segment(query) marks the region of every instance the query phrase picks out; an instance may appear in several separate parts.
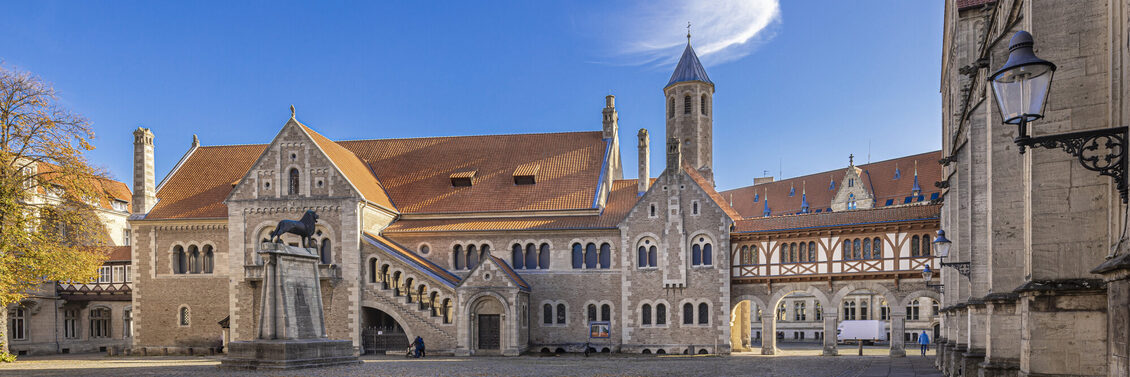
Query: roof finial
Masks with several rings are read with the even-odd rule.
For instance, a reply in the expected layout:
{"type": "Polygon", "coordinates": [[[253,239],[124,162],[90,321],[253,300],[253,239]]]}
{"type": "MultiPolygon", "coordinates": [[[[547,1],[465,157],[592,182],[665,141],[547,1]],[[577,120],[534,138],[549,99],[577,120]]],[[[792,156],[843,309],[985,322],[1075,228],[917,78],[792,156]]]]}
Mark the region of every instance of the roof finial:
{"type": "Polygon", "coordinates": [[[854,161],[853,163],[854,157],[854,155],[853,154],[849,154],[849,166],[854,166],[854,161]]]}
{"type": "Polygon", "coordinates": [[[193,137],[191,146],[195,148],[196,146],[197,148],[200,144],[200,142],[198,136],[195,134],[193,134],[193,137]]]}
{"type": "Polygon", "coordinates": [[[687,34],[688,44],[690,43],[691,35],[690,30],[691,26],[691,22],[688,21],[687,30],[687,34]]]}
{"type": "Polygon", "coordinates": [[[295,108],[293,104],[291,106],[290,104],[291,117],[292,119],[295,118],[295,108]]]}

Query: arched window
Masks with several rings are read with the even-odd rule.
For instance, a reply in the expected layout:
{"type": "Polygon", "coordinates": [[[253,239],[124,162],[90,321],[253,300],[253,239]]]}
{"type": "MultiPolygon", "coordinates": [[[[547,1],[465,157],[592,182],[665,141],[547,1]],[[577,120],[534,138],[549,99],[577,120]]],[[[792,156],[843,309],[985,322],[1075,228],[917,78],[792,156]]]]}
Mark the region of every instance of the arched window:
{"type": "Polygon", "coordinates": [[[683,324],[694,324],[694,309],[692,303],[685,303],[683,306],[683,324]]]}
{"type": "Polygon", "coordinates": [[[912,238],[911,243],[911,256],[914,257],[920,256],[920,243],[919,245],[920,240],[918,235],[914,235],[912,238]]]}
{"type": "Polygon", "coordinates": [[[861,241],[863,241],[863,253],[862,258],[865,259],[871,259],[871,241],[869,238],[865,238],[861,241]]]}
{"type": "Polygon", "coordinates": [[[574,243],[572,246],[572,269],[578,269],[582,268],[583,260],[583,246],[579,243],[574,243]]]}
{"type": "Polygon", "coordinates": [[[919,320],[920,316],[919,317],[920,311],[919,306],[920,304],[918,299],[914,299],[906,308],[906,320],[910,320],[915,321],[919,320]]]}
{"type": "Polygon", "coordinates": [[[709,324],[709,308],[708,304],[704,303],[700,303],[698,306],[698,324],[702,325],[709,324]]]}
{"type": "Polygon", "coordinates": [[[641,311],[641,325],[652,325],[651,312],[651,308],[650,304],[643,304],[641,311]]]}
{"type": "Polygon", "coordinates": [[[604,321],[610,321],[611,315],[611,308],[609,304],[603,304],[601,307],[601,320],[604,321]]]}
{"type": "Polygon", "coordinates": [[[467,270],[474,269],[480,262],[479,258],[479,254],[476,246],[472,244],[467,246],[467,270]]]}
{"type": "Polygon", "coordinates": [[[512,262],[511,264],[514,269],[522,269],[524,266],[524,259],[523,248],[521,244],[515,243],[512,247],[512,262]]]}
{"type": "Polygon", "coordinates": [[[198,247],[195,245],[190,245],[188,249],[188,259],[189,273],[195,274],[200,273],[201,269],[200,253],[198,247]]]}
{"type": "Polygon", "coordinates": [[[540,245],[540,250],[538,258],[539,260],[539,269],[550,269],[550,257],[551,259],[550,250],[550,246],[547,242],[540,245]]]}
{"type": "Polygon", "coordinates": [[[859,319],[862,320],[868,320],[869,318],[869,308],[868,301],[865,300],[860,302],[859,313],[859,319]]]}
{"type": "Polygon", "coordinates": [[[703,265],[712,265],[712,243],[706,243],[703,247],[703,265]]]}
{"type": "Polygon", "coordinates": [[[799,262],[808,262],[807,243],[803,242],[802,241],[799,245],[799,251],[798,256],[799,262]]]}
{"type": "Polygon", "coordinates": [[[324,238],[320,246],[320,255],[322,264],[332,264],[333,260],[332,255],[332,249],[331,240],[328,238],[324,238]]]}
{"type": "Polygon", "coordinates": [[[647,248],[641,244],[638,248],[638,267],[642,268],[648,266],[647,248]]]}
{"type": "Polygon", "coordinates": [[[597,320],[597,309],[595,304],[591,304],[587,305],[587,318],[589,322],[592,322],[597,320]]]}
{"type": "Polygon", "coordinates": [[[712,246],[709,240],[700,236],[694,242],[692,246],[692,265],[712,265],[712,246]]]}
{"type": "Polygon", "coordinates": [[[808,243],[808,261],[811,262],[816,262],[817,260],[817,255],[816,244],[813,240],[808,243]]]}
{"type": "Polygon", "coordinates": [[[666,325],[666,316],[667,318],[666,308],[665,304],[660,303],[656,305],[656,314],[655,325],[666,325]]]}
{"type": "Polygon", "coordinates": [[[466,264],[465,256],[461,245],[455,245],[453,248],[453,258],[452,256],[453,263],[453,267],[455,270],[459,270],[463,269],[466,264]]]}
{"type": "Polygon", "coordinates": [[[414,278],[407,278],[403,287],[403,291],[408,303],[414,302],[412,289],[414,278]]]}
{"type": "Polygon", "coordinates": [[[480,261],[485,261],[491,258],[490,246],[488,244],[484,244],[480,246],[480,261]]]}
{"type": "Polygon", "coordinates": [[[389,270],[390,266],[386,264],[381,267],[381,271],[380,275],[381,277],[382,289],[386,290],[389,289],[389,270]]]}
{"type": "Polygon", "coordinates": [[[803,301],[795,301],[794,304],[794,321],[806,321],[806,303],[803,301]]]}
{"type": "Polygon", "coordinates": [[[292,168],[289,172],[289,176],[288,195],[297,195],[299,192],[299,183],[300,179],[299,176],[299,172],[297,168],[292,168]]]}
{"type": "Polygon", "coordinates": [[[709,103],[707,95],[703,94],[701,97],[700,104],[700,110],[702,115],[709,115],[708,112],[708,103],[709,103]]]}
{"type": "Polygon", "coordinates": [[[526,244],[525,267],[527,269],[538,269],[538,250],[536,245],[532,243],[526,244]]]}
{"type": "Polygon", "coordinates": [[[438,316],[438,292],[432,292],[429,297],[430,311],[430,316],[434,317],[438,316]]]}
{"type": "Polygon", "coordinates": [[[567,319],[567,315],[566,308],[564,304],[559,303],[556,308],[557,310],[556,316],[557,320],[557,324],[565,324],[567,319]]]}
{"type": "Polygon", "coordinates": [[[543,324],[553,324],[553,309],[551,304],[547,303],[543,305],[543,324]]]}
{"type": "Polygon", "coordinates": [[[690,95],[686,95],[684,98],[684,114],[691,114],[692,112],[692,100],[690,95]]]}
{"type": "Polygon", "coordinates": [[[797,244],[792,242],[789,246],[789,262],[794,263],[798,261],[797,256],[797,244]]]}
{"type": "Polygon", "coordinates": [[[191,315],[189,307],[183,305],[179,310],[178,316],[178,320],[179,326],[190,326],[191,315]]]}
{"type": "Polygon", "coordinates": [[[882,244],[880,238],[877,237],[872,239],[872,257],[875,259],[883,259],[882,248],[882,244]]]}
{"type": "Polygon", "coordinates": [[[851,241],[849,240],[844,240],[842,245],[841,256],[843,260],[850,260],[851,258],[851,241]]]}
{"type": "Polygon", "coordinates": [[[209,274],[213,273],[214,267],[214,256],[213,247],[210,245],[205,245],[202,260],[203,268],[203,272],[209,274]]]}
{"type": "MultiPolygon", "coordinates": [[[[848,183],[848,187],[853,187],[854,185],[854,179],[849,179],[848,183]]],[[[853,193],[851,196],[854,197],[853,193]]]]}
{"type": "Polygon", "coordinates": [[[929,235],[923,235],[921,239],[921,256],[930,256],[931,250],[931,241],[929,235]]]}
{"type": "Polygon", "coordinates": [[[604,269],[610,268],[610,244],[606,243],[601,243],[599,251],[599,259],[598,257],[599,264],[599,268],[604,269]]]}
{"type": "Polygon", "coordinates": [[[593,243],[587,243],[585,251],[585,268],[588,269],[596,268],[597,266],[598,255],[597,254],[597,246],[593,243]]]}
{"type": "Polygon", "coordinates": [[[419,302],[419,310],[423,310],[427,309],[428,305],[427,296],[426,297],[427,287],[425,284],[420,284],[417,289],[417,299],[419,302]]]}
{"type": "Polygon", "coordinates": [[[669,98],[668,107],[668,118],[673,118],[675,114],[675,101],[674,97],[670,97],[672,98],[669,98]]]}
{"type": "Polygon", "coordinates": [[[852,259],[860,259],[861,253],[861,244],[860,239],[853,239],[853,244],[852,259]]]}
{"type": "Polygon", "coordinates": [[[854,301],[843,301],[843,320],[855,320],[856,316],[855,315],[855,310],[856,306],[854,301]]]}
{"type": "Polygon", "coordinates": [[[393,273],[391,283],[393,290],[393,296],[400,296],[401,286],[400,288],[401,279],[401,275],[400,271],[398,271],[393,273]]]}
{"type": "Polygon", "coordinates": [[[443,316],[443,323],[451,323],[451,304],[449,298],[444,298],[441,308],[441,312],[443,316]]]}
{"type": "Polygon", "coordinates": [[[376,283],[378,279],[377,263],[377,259],[369,259],[368,268],[369,279],[369,283],[376,283]]]}
{"type": "Polygon", "coordinates": [[[702,264],[702,252],[701,245],[697,243],[692,245],[692,264],[696,266],[702,264]]]}

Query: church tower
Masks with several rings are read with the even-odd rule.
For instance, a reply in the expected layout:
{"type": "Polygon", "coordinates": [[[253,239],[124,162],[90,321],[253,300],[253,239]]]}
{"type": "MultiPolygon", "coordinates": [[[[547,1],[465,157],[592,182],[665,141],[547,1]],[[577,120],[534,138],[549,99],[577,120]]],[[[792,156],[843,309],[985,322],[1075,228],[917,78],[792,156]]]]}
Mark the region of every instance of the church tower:
{"type": "Polygon", "coordinates": [[[676,139],[680,141],[683,161],[700,172],[708,180],[713,184],[712,157],[712,101],[714,86],[700,62],[690,43],[690,32],[687,33],[688,43],[664,91],[666,102],[666,133],[668,139],[676,139]]]}

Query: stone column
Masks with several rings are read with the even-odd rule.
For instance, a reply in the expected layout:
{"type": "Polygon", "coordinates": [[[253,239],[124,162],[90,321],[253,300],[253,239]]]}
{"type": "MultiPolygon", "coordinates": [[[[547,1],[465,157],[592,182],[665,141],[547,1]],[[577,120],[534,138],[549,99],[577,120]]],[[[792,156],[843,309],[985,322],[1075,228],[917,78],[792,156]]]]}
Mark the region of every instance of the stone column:
{"type": "Polygon", "coordinates": [[[762,322],[762,339],[761,355],[773,355],[778,353],[778,350],[776,346],[776,312],[774,311],[768,312],[763,309],[762,322]]]}
{"type": "Polygon", "coordinates": [[[1130,322],[1130,252],[1121,249],[1122,254],[1110,259],[1090,272],[1102,275],[1107,285],[1107,334],[1109,342],[1109,353],[1108,358],[1109,368],[1108,375],[1118,377],[1130,377],[1130,326],[1126,325],[1130,322]]]}
{"type": "Polygon", "coordinates": [[[893,357],[906,357],[905,348],[904,336],[905,328],[905,322],[906,314],[895,311],[891,311],[890,316],[890,340],[889,338],[890,348],[889,355],[893,357]]]}
{"type": "Polygon", "coordinates": [[[837,343],[838,321],[838,313],[836,309],[825,306],[822,313],[824,324],[823,351],[821,355],[828,356],[834,356],[838,355],[837,343]]]}

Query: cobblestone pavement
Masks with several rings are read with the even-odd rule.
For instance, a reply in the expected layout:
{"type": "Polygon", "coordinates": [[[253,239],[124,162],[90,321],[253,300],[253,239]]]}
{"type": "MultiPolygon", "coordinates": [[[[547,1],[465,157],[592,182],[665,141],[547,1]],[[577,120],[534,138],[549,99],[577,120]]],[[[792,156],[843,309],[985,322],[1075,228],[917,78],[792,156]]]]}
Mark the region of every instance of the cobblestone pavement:
{"type": "Polygon", "coordinates": [[[892,358],[885,356],[867,356],[849,356],[827,357],[808,355],[763,356],[751,353],[741,353],[729,356],[692,356],[596,355],[587,358],[581,355],[502,357],[477,357],[473,358],[435,357],[424,359],[408,359],[392,356],[366,357],[361,364],[328,368],[262,373],[218,369],[219,359],[214,357],[106,357],[98,354],[25,357],[13,364],[0,364],[0,376],[151,376],[161,375],[184,376],[238,376],[261,375],[294,376],[519,376],[561,375],[572,376],[793,376],[865,377],[888,376],[942,376],[932,365],[933,357],[910,356],[905,358],[892,358]]]}

